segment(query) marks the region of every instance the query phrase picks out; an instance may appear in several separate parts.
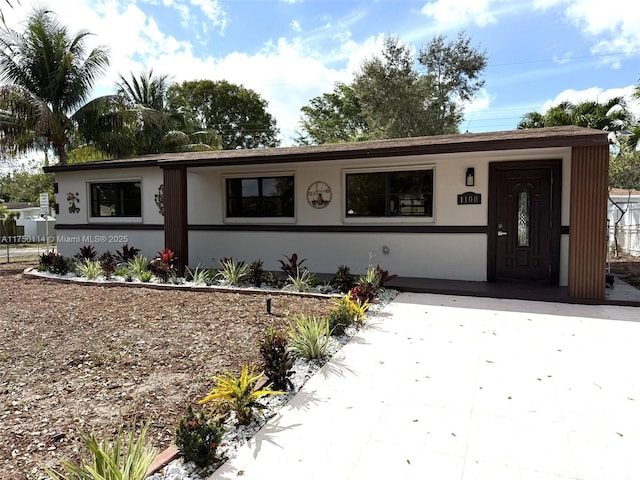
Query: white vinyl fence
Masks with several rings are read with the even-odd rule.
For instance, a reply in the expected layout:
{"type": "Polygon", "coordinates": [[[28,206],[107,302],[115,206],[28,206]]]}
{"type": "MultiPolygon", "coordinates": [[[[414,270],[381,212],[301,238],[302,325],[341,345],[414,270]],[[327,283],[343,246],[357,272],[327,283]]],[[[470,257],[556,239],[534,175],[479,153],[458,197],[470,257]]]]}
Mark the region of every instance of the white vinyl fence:
{"type": "Polygon", "coordinates": [[[623,216],[615,205],[609,203],[608,209],[609,231],[609,245],[611,250],[615,249],[614,240],[614,234],[615,222],[622,217],[617,227],[617,233],[618,247],[621,251],[634,256],[640,256],[640,202],[632,202],[628,203],[624,202],[618,202],[619,206],[627,211],[623,216]]]}

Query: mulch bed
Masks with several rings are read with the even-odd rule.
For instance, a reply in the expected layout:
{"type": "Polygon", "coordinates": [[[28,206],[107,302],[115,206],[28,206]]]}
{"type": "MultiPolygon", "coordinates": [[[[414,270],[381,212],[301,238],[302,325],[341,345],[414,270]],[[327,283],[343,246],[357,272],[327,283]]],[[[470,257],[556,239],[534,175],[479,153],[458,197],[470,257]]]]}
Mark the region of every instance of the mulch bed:
{"type": "Polygon", "coordinates": [[[211,377],[228,370],[238,373],[243,364],[261,364],[257,343],[268,327],[286,328],[295,314],[325,315],[333,302],[326,298],[306,298],[293,295],[272,295],[272,315],[266,313],[266,294],[182,291],[72,284],[23,277],[22,271],[34,263],[0,264],[0,295],[3,311],[0,317],[0,420],[0,477],[4,480],[35,478],[41,475],[41,465],[57,465],[61,458],[77,459],[80,449],[78,430],[95,431],[100,438],[112,438],[121,426],[127,430],[148,421],[151,425],[149,433],[159,451],[171,444],[177,422],[189,403],[203,397],[212,385],[211,377]]]}

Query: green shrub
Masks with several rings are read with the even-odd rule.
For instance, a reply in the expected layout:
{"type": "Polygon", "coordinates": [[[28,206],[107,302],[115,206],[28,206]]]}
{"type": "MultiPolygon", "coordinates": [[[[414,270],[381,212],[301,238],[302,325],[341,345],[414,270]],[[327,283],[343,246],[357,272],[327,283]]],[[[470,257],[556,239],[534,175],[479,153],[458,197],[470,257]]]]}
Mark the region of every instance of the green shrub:
{"type": "Polygon", "coordinates": [[[324,356],[328,345],[330,336],[329,321],[327,318],[319,319],[313,316],[304,315],[300,315],[294,318],[294,324],[289,330],[288,334],[289,338],[289,348],[294,354],[307,360],[317,359],[324,356]]]}
{"type": "Polygon", "coordinates": [[[329,325],[331,333],[336,335],[340,335],[344,334],[345,329],[357,322],[363,323],[369,304],[368,302],[361,303],[360,301],[352,299],[350,295],[346,294],[335,302],[334,306],[331,310],[329,316],[329,325]]]}
{"type": "Polygon", "coordinates": [[[97,261],[88,259],[85,258],[76,265],[76,269],[79,275],[86,278],[91,280],[96,279],[102,272],[101,264],[97,261]]]}
{"type": "Polygon", "coordinates": [[[148,283],[153,277],[153,273],[152,272],[147,270],[140,273],[139,277],[138,277],[140,281],[144,283],[148,283]]]}
{"type": "Polygon", "coordinates": [[[265,277],[265,282],[269,287],[281,289],[285,284],[284,280],[276,273],[272,272],[267,272],[266,276],[265,277]]]}
{"type": "Polygon", "coordinates": [[[269,328],[259,345],[260,353],[264,362],[264,373],[272,384],[274,389],[281,390],[286,390],[294,387],[289,377],[293,374],[293,359],[287,347],[288,345],[287,338],[284,333],[275,331],[273,328],[269,328]]]}
{"type": "Polygon", "coordinates": [[[225,285],[232,286],[239,286],[246,277],[248,270],[248,266],[242,261],[237,261],[232,258],[225,258],[219,261],[221,267],[216,277],[220,278],[225,285]]]}
{"type": "Polygon", "coordinates": [[[215,420],[202,410],[196,415],[193,410],[193,406],[189,405],[185,416],[181,417],[177,428],[175,438],[175,443],[186,461],[194,462],[198,467],[203,468],[213,463],[218,446],[224,433],[224,428],[217,419],[215,420]]]}
{"type": "Polygon", "coordinates": [[[130,273],[129,269],[125,266],[117,266],[113,274],[114,276],[121,277],[126,277],[131,274],[130,273]]]}
{"type": "Polygon", "coordinates": [[[87,459],[78,465],[66,460],[62,461],[63,472],[45,467],[45,473],[53,480],[144,480],[148,469],[156,455],[156,451],[146,443],[147,426],[145,424],[141,430],[140,434],[136,440],[133,432],[129,433],[125,447],[124,435],[121,429],[114,442],[104,441],[100,443],[93,433],[89,434],[81,433],[82,440],[87,450],[87,459]]]}
{"type": "Polygon", "coordinates": [[[221,376],[214,377],[216,384],[205,397],[198,402],[200,404],[205,404],[213,401],[218,407],[223,406],[235,412],[239,425],[247,425],[251,422],[252,409],[257,406],[256,401],[261,397],[267,395],[282,394],[285,392],[270,390],[268,387],[264,389],[254,390],[255,386],[258,381],[263,376],[262,372],[256,374],[254,367],[250,369],[246,364],[242,369],[240,376],[238,377],[229,372],[221,376]]]}

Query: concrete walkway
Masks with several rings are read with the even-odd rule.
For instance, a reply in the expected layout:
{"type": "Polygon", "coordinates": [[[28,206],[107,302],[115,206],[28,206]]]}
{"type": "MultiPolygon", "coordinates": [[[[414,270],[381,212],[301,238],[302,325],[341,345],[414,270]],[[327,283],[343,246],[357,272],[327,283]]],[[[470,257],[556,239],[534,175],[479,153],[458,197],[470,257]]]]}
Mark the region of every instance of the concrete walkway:
{"type": "Polygon", "coordinates": [[[640,309],[632,307],[590,306],[407,293],[402,293],[364,328],[344,349],[304,386],[297,396],[244,447],[210,478],[254,480],[429,479],[497,480],[502,479],[640,479],[640,309]]]}

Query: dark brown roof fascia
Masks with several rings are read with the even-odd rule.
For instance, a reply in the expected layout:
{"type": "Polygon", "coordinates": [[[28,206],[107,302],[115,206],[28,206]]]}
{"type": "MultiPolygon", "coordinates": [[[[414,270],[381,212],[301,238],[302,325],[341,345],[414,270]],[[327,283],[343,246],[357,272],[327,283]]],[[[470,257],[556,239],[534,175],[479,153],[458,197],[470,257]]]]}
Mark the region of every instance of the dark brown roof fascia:
{"type": "Polygon", "coordinates": [[[43,167],[43,171],[47,173],[52,173],[70,171],[93,170],[128,168],[135,168],[142,167],[157,166],[158,160],[154,158],[137,157],[129,159],[97,161],[75,164],[55,165],[43,167]]]}
{"type": "Polygon", "coordinates": [[[80,164],[46,167],[45,171],[52,172],[101,169],[146,167],[150,166],[171,167],[197,167],[307,162],[403,156],[509,150],[599,145],[608,144],[607,132],[579,127],[570,126],[540,129],[520,130],[474,134],[463,134],[347,143],[327,144],[311,146],[242,150],[224,150],[212,152],[196,152],[153,155],[124,160],[104,161],[80,164]]]}

